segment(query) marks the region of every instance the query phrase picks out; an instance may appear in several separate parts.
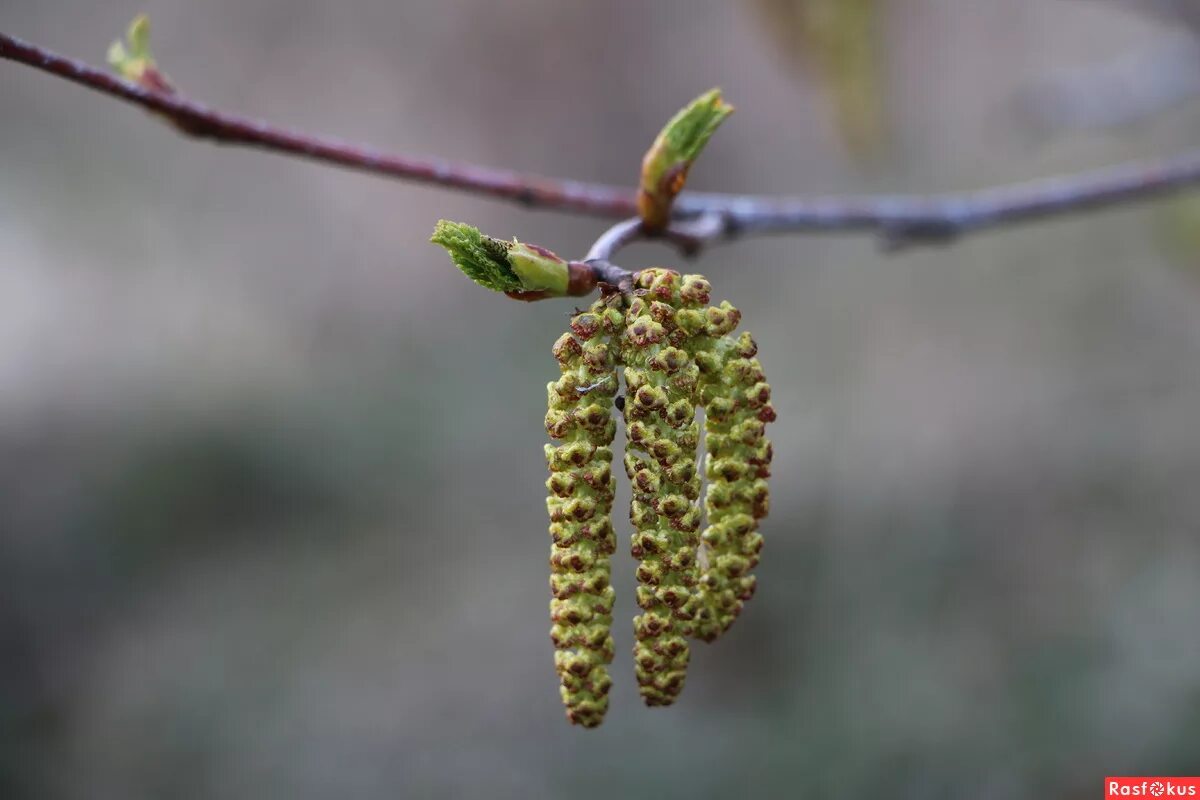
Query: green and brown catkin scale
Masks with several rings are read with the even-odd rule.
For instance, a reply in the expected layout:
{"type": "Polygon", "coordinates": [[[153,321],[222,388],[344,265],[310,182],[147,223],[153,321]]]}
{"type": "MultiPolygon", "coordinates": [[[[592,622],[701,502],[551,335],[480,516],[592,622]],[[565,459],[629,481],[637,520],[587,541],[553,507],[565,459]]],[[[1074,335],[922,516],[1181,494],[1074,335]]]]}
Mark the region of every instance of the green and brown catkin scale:
{"type": "Polygon", "coordinates": [[[688,635],[711,643],[729,628],[756,589],[756,578],[749,573],[758,563],[763,541],[757,525],[770,509],[767,482],[772,454],[771,443],[764,437],[765,425],[776,418],[770,399],[770,389],[756,355],[758,347],[748,332],[734,339],[731,334],[740,321],[740,313],[727,302],[709,308],[710,284],[701,276],[689,275],[682,278],[680,324],[696,334],[688,344],[699,370],[698,398],[705,412],[705,473],[708,483],[704,502],[708,524],[701,537],[699,590],[693,597],[688,635]]]}
{"type": "Polygon", "coordinates": [[[651,706],[672,704],[684,686],[689,655],[686,635],[695,607],[691,599],[697,582],[696,551],[698,544],[700,482],[695,461],[699,432],[695,418],[698,369],[687,349],[690,333],[675,321],[680,304],[681,277],[676,271],[650,268],[639,273],[627,313],[622,349],[627,393],[624,409],[628,441],[624,467],[632,483],[631,520],[634,526],[632,553],[639,560],[637,600],[642,612],[635,620],[635,672],[644,702],[651,706]]]}
{"type": "Polygon", "coordinates": [[[615,485],[611,465],[616,423],[610,411],[617,391],[618,338],[623,326],[623,314],[601,300],[571,319],[571,331],[561,336],[552,349],[563,373],[558,381],[548,384],[549,407],[545,420],[547,432],[560,444],[545,446],[550,473],[548,507],[552,542],[551,567],[551,637],[556,649],[555,663],[568,720],[585,727],[596,727],[603,720],[612,683],[606,666],[614,656],[611,623],[614,592],[610,584],[610,555],[616,550],[611,514],[615,485]]]}

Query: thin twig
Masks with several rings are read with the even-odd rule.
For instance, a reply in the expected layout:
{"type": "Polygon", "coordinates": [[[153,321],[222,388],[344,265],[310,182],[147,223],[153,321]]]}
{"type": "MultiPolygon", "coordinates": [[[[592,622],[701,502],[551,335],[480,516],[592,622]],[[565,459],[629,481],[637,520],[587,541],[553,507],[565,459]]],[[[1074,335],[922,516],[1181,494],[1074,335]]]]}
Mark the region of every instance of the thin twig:
{"type": "Polygon", "coordinates": [[[617,251],[627,245],[643,237],[642,221],[640,217],[633,217],[614,224],[598,237],[584,258],[584,262],[607,261],[612,258],[617,251]]]}
{"type": "MultiPolygon", "coordinates": [[[[705,220],[702,235],[692,237],[694,246],[746,234],[865,231],[879,233],[889,245],[945,242],[967,233],[1008,224],[1078,212],[1166,194],[1200,183],[1200,148],[1174,157],[1127,164],[1078,174],[976,191],[929,196],[781,197],[684,192],[675,200],[675,216],[681,220],[705,220]]],[[[421,182],[539,207],[605,217],[628,217],[637,213],[634,188],[535,176],[447,160],[392,155],[364,146],[312,136],[217,111],[177,94],[151,91],[90,66],[0,33],[0,56],[164,115],[186,134],[221,142],[262,148],[384,176],[421,182]]]]}
{"type": "Polygon", "coordinates": [[[645,240],[662,240],[675,247],[686,257],[695,256],[707,244],[732,235],[733,229],[725,215],[718,213],[705,213],[697,217],[673,222],[661,232],[648,232],[639,216],[618,222],[605,231],[594,243],[585,257],[584,261],[611,260],[617,251],[634,242],[645,240]]]}
{"type": "Polygon", "coordinates": [[[604,259],[589,259],[583,263],[590,269],[595,278],[596,284],[601,285],[602,290],[606,287],[611,290],[626,292],[631,289],[634,273],[604,259]]]}
{"type": "Polygon", "coordinates": [[[591,270],[596,284],[603,284],[622,292],[630,292],[635,274],[610,262],[620,249],[634,242],[642,240],[662,240],[676,247],[686,257],[695,256],[705,244],[727,234],[727,226],[723,217],[718,214],[706,214],[691,220],[673,222],[661,232],[648,232],[641,217],[634,217],[618,222],[602,233],[589,250],[582,263],[591,270]]]}
{"type": "Polygon", "coordinates": [[[623,217],[637,213],[634,189],[543,177],[434,158],[422,158],[388,154],[369,147],[284,129],[251,119],[220,112],[175,93],[156,92],[113,76],[105,71],[0,33],[0,58],[18,62],[166,116],[182,133],[229,144],[240,144],[312,159],[382,176],[432,184],[508,200],[535,207],[553,208],[606,217],[623,217]]]}
{"type": "Polygon", "coordinates": [[[713,213],[722,215],[727,223],[721,237],[769,233],[834,232],[870,231],[881,234],[888,245],[947,242],[961,235],[1008,224],[1048,218],[1162,196],[1200,184],[1200,148],[1176,156],[1123,164],[1067,176],[1052,177],[969,192],[925,196],[903,195],[851,197],[809,197],[779,198],[709,194],[680,195],[675,210],[686,215],[713,213]]]}

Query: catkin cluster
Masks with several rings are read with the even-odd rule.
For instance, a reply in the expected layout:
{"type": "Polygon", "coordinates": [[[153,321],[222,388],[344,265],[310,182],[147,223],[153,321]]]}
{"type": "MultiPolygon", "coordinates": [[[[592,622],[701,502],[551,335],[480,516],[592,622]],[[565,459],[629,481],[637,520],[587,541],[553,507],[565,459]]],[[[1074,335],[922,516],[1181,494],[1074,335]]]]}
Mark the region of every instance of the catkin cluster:
{"type": "Polygon", "coordinates": [[[712,642],[731,625],[755,590],[754,569],[763,543],[757,524],[768,512],[767,480],[772,453],[763,428],[776,417],[751,335],[732,336],[741,314],[727,303],[710,307],[710,285],[703,277],[652,268],[638,273],[631,293],[603,299],[572,318],[571,329],[553,347],[563,375],[550,385],[546,428],[558,445],[547,445],[552,578],[551,628],[563,701],[570,721],[592,728],[603,720],[611,681],[606,667],[612,661],[610,557],[615,548],[611,512],[614,484],[610,465],[616,424],[610,410],[618,391],[617,366],[624,367],[626,389],[623,408],[627,440],[624,466],[631,483],[632,555],[638,560],[634,663],[639,690],[647,706],[670,705],[683,689],[689,658],[688,638],[712,642]],[[701,508],[701,477],[696,463],[700,436],[696,409],[704,409],[707,489],[701,508]]]}

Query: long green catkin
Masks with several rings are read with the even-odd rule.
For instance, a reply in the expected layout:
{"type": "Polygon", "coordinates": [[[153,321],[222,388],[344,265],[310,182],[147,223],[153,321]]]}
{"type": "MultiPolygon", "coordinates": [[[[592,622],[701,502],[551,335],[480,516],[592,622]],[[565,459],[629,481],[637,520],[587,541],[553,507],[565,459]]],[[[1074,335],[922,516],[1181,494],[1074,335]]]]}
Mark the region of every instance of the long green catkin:
{"type": "Polygon", "coordinates": [[[702,276],[689,275],[682,278],[680,323],[696,334],[690,341],[690,350],[699,369],[699,401],[705,412],[705,473],[708,483],[704,502],[708,524],[701,537],[699,590],[692,600],[692,622],[686,634],[711,643],[731,626],[756,589],[756,578],[749,572],[758,564],[763,542],[757,523],[769,512],[768,480],[773,451],[765,435],[765,424],[776,419],[770,400],[770,388],[756,357],[757,346],[748,332],[734,339],[731,335],[742,315],[726,301],[718,307],[708,307],[711,286],[702,276]]]}
{"type": "Polygon", "coordinates": [[[610,555],[616,550],[611,514],[615,483],[611,468],[613,440],[617,426],[610,411],[617,391],[618,338],[623,325],[623,314],[601,300],[571,319],[571,331],[558,338],[553,351],[562,371],[560,379],[548,385],[549,408],[545,420],[548,433],[561,444],[545,446],[550,475],[547,481],[551,539],[551,638],[556,649],[555,664],[561,686],[560,691],[569,721],[590,728],[601,724],[608,706],[608,693],[612,684],[607,668],[614,654],[611,626],[614,591],[610,584],[610,555]]]}
{"type": "Polygon", "coordinates": [[[642,612],[635,620],[635,672],[644,702],[651,706],[670,705],[683,689],[690,652],[684,634],[690,625],[694,605],[691,600],[697,579],[696,554],[700,513],[698,502],[700,487],[695,458],[700,433],[695,419],[698,370],[686,347],[690,334],[676,322],[681,282],[679,273],[664,269],[641,270],[627,311],[625,333],[622,337],[627,396],[624,409],[628,441],[624,467],[632,483],[631,520],[634,526],[632,553],[639,560],[637,600],[642,612]]]}

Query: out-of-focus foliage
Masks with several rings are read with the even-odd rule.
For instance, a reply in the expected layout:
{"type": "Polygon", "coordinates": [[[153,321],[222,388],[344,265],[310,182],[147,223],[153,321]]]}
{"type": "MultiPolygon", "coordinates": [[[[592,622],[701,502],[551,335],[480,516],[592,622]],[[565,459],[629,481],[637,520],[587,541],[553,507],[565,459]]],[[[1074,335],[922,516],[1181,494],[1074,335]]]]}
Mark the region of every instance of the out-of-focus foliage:
{"type": "Polygon", "coordinates": [[[1186,193],[1167,202],[1161,210],[1157,218],[1161,237],[1168,253],[1200,277],[1200,193],[1186,193]]]}
{"type": "Polygon", "coordinates": [[[1150,15],[1167,22],[1177,22],[1181,23],[1200,33],[1200,5],[1193,0],[1081,0],[1089,3],[1106,2],[1134,13],[1150,15]]]}
{"type": "Polygon", "coordinates": [[[759,14],[770,37],[793,63],[818,79],[824,86],[832,104],[841,136],[848,150],[858,158],[875,156],[886,143],[886,126],[880,73],[884,43],[882,33],[884,0],[746,0],[759,14]]]}

